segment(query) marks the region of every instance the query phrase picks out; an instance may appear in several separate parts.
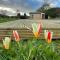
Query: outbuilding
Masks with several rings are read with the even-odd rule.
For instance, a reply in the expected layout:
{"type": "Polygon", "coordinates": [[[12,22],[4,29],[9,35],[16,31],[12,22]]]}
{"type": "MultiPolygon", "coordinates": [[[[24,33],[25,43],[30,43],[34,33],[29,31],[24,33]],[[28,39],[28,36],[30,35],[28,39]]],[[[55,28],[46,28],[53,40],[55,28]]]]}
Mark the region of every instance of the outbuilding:
{"type": "Polygon", "coordinates": [[[30,14],[30,18],[33,19],[39,19],[37,20],[41,19],[45,19],[45,13],[37,12],[31,12],[30,14]]]}

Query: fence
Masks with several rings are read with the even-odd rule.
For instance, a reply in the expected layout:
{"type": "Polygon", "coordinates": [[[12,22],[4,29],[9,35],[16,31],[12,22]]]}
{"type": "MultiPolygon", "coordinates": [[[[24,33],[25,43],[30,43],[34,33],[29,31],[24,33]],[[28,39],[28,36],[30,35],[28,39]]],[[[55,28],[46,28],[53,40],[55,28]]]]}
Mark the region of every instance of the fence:
{"type": "MultiPolygon", "coordinates": [[[[24,28],[20,28],[22,29],[0,29],[0,40],[1,40],[5,37],[12,37],[10,38],[14,39],[12,35],[13,30],[17,30],[19,34],[22,39],[27,39],[35,37],[34,36],[31,28],[31,30],[24,28]]],[[[59,38],[60,40],[60,29],[53,28],[55,29],[52,28],[48,29],[50,28],[46,28],[46,30],[53,31],[53,39],[55,39],[59,38]]],[[[41,30],[43,31],[40,33],[40,39],[44,39],[44,32],[45,28],[41,30]]]]}

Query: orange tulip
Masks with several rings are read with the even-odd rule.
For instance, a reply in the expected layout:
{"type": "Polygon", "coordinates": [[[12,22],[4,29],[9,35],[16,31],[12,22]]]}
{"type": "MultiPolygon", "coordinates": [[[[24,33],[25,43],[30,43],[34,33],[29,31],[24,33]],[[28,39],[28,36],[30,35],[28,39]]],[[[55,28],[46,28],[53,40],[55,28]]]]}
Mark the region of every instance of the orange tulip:
{"type": "Polygon", "coordinates": [[[40,36],[39,35],[38,32],[34,32],[34,34],[36,38],[40,36]]]}
{"type": "Polygon", "coordinates": [[[15,31],[17,30],[13,31],[13,36],[18,43],[20,41],[20,37],[17,31],[15,31]]]}

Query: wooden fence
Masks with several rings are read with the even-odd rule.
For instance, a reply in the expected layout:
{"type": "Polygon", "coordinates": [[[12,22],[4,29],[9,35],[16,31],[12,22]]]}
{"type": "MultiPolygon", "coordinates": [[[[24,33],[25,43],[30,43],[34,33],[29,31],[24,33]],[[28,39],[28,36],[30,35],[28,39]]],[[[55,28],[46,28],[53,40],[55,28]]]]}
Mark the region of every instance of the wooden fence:
{"type": "MultiPolygon", "coordinates": [[[[32,30],[31,28],[31,30],[24,28],[22,29],[0,29],[0,40],[1,40],[5,37],[12,37],[10,38],[14,39],[12,35],[13,30],[17,30],[19,34],[22,39],[27,39],[35,37],[34,36],[32,30]]],[[[55,39],[59,38],[60,40],[60,29],[53,28],[55,29],[51,28],[47,28],[45,29],[53,32],[53,39],[55,39]]],[[[40,39],[44,39],[44,32],[45,28],[43,29],[42,30],[42,31],[40,35],[40,39]]]]}

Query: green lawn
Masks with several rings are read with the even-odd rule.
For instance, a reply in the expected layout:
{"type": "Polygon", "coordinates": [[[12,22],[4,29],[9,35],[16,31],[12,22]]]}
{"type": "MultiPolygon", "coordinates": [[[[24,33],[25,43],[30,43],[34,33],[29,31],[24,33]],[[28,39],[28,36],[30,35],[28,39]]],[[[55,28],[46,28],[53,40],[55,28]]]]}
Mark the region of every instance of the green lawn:
{"type": "Polygon", "coordinates": [[[0,17],[0,23],[11,21],[14,21],[18,19],[18,18],[6,17],[0,17]]]}

